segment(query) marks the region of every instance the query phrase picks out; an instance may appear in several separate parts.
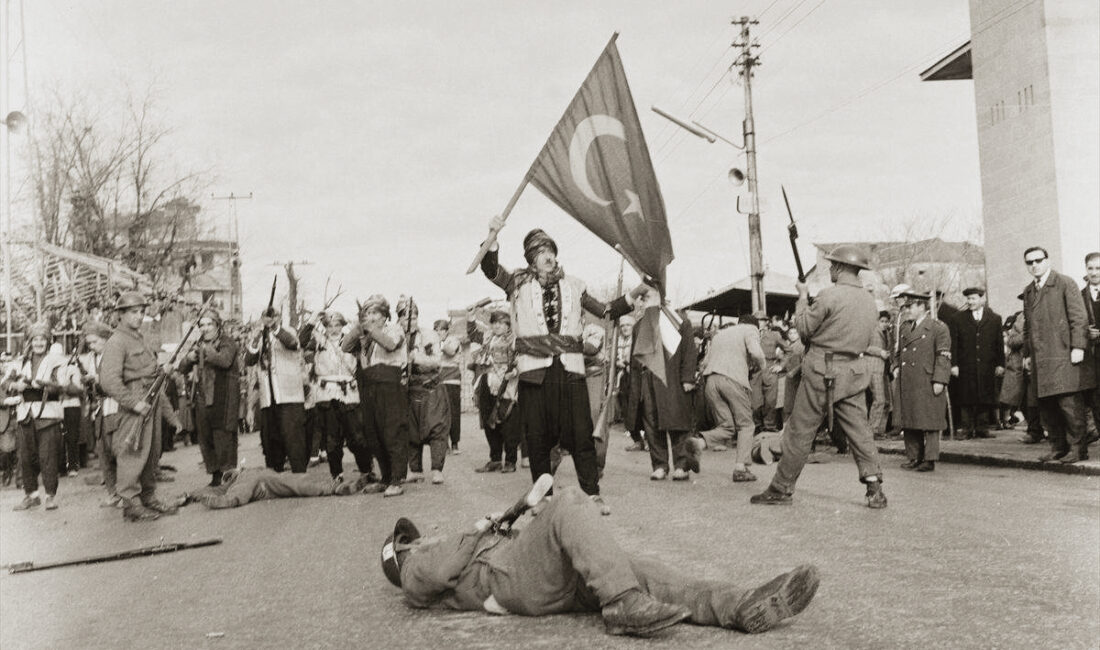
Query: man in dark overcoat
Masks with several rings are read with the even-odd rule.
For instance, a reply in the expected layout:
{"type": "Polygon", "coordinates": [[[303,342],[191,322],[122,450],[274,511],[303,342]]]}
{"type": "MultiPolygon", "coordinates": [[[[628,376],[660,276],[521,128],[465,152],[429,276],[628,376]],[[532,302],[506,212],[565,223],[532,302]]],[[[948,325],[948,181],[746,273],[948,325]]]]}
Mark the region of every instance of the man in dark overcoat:
{"type": "Polygon", "coordinates": [[[634,326],[630,366],[631,380],[624,421],[627,430],[646,430],[652,469],[651,480],[664,480],[671,470],[673,480],[681,481],[689,478],[689,471],[698,469],[696,457],[697,449],[689,438],[693,427],[693,408],[690,394],[694,387],[698,356],[691,324],[686,320],[681,323],[679,341],[663,341],[658,319],[662,318],[659,293],[653,290],[645,296],[645,313],[634,326]],[[663,363],[654,363],[655,355],[661,355],[663,363]],[[665,371],[661,376],[654,374],[654,368],[665,371]],[[671,443],[672,467],[670,471],[669,443],[671,443]]]}
{"type": "Polygon", "coordinates": [[[964,439],[993,437],[988,428],[988,413],[997,407],[998,401],[996,378],[1004,375],[1005,359],[1001,316],[986,307],[985,289],[978,287],[971,287],[964,290],[963,294],[967,299],[967,310],[961,311],[954,317],[954,326],[951,330],[951,375],[957,379],[957,388],[953,396],[961,414],[961,435],[964,439]]]}
{"type": "Polygon", "coordinates": [[[945,389],[950,376],[952,344],[948,328],[943,322],[930,317],[928,306],[930,295],[918,292],[907,292],[904,296],[908,301],[906,320],[901,327],[898,352],[894,361],[893,375],[898,379],[899,400],[896,413],[896,422],[902,428],[908,461],[900,466],[904,469],[924,472],[933,471],[938,460],[940,431],[946,428],[947,395],[945,389]]]}
{"type": "Polygon", "coordinates": [[[1044,462],[1059,461],[1068,465],[1088,458],[1087,452],[1085,392],[1094,388],[1096,383],[1092,354],[1088,344],[1088,322],[1084,303],[1075,282],[1069,277],[1052,270],[1047,251],[1041,247],[1030,247],[1023,253],[1028,272],[1035,278],[1024,289],[1025,340],[1024,345],[1024,363],[1036,384],[1041,420],[1051,440],[1051,451],[1039,459],[1044,462]]]}

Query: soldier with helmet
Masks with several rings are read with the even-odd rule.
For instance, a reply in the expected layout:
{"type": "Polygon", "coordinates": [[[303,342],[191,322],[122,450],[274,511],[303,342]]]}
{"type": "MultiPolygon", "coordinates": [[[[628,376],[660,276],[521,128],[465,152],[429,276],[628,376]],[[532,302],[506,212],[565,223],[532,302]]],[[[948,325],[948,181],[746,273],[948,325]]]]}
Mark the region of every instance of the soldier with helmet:
{"type": "Polygon", "coordinates": [[[406,392],[401,384],[403,370],[409,359],[403,329],[391,320],[390,304],[384,296],[375,293],[360,305],[358,320],[344,336],[341,346],[343,351],[355,355],[360,368],[360,392],[364,435],[380,465],[381,483],[369,485],[367,491],[382,491],[385,498],[404,494],[403,484],[408,474],[408,458],[410,442],[409,421],[409,407],[406,392]]]}
{"type": "Polygon", "coordinates": [[[795,484],[805,464],[818,429],[824,418],[835,419],[847,437],[858,467],[860,479],[866,486],[867,506],[873,508],[886,508],[887,501],[881,487],[882,472],[869,423],[865,393],[870,383],[869,370],[863,356],[873,340],[878,314],[874,299],[861,285],[858,271],[871,268],[866,254],[856,246],[841,245],[825,256],[830,262],[830,278],[835,285],[822,290],[810,306],[808,286],[801,282],[795,284],[799,294],[793,323],[806,346],[802,367],[802,380],[783,436],[782,455],[770,485],[765,491],[752,497],[750,503],[766,505],[790,505],[795,484]]]}
{"type": "Polygon", "coordinates": [[[945,390],[950,378],[952,343],[947,325],[931,316],[929,308],[930,295],[910,290],[901,295],[907,302],[905,322],[901,329],[899,348],[894,361],[893,375],[898,381],[899,397],[895,422],[903,431],[908,462],[901,465],[903,469],[924,472],[933,471],[938,460],[940,431],[946,428],[947,396],[945,390]]]}
{"type": "Polygon", "coordinates": [[[128,291],[120,295],[116,308],[119,314],[119,324],[105,345],[100,370],[99,381],[105,395],[117,402],[119,410],[118,427],[113,436],[112,443],[116,463],[117,483],[116,492],[125,505],[123,516],[128,521],[142,521],[156,519],[162,514],[175,514],[178,508],[164,504],[157,499],[155,474],[159,455],[154,447],[159,446],[161,438],[161,416],[168,399],[163,393],[154,397],[152,403],[146,401],[145,395],[154,382],[157,372],[157,355],[140,331],[149,302],[140,292],[128,291]]]}

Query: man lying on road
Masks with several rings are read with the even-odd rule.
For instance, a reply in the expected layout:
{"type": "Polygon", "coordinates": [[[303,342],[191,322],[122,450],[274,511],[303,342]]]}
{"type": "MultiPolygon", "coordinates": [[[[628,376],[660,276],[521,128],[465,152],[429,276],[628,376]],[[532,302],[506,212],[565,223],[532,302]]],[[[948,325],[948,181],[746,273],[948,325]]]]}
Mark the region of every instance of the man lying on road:
{"type": "Polygon", "coordinates": [[[293,497],[345,496],[359,492],[369,479],[365,476],[355,483],[344,482],[341,476],[333,479],[320,475],[280,473],[263,467],[263,469],[228,470],[223,474],[220,486],[207,486],[194,493],[183,496],[186,502],[198,501],[212,509],[235,508],[258,500],[293,497]]]}
{"type": "Polygon", "coordinates": [[[729,582],[693,579],[675,568],[644,558],[632,558],[614,541],[610,527],[601,519],[599,510],[580,489],[564,488],[517,535],[494,534],[492,519],[482,519],[470,532],[424,540],[410,520],[401,518],[382,549],[382,568],[390,582],[402,589],[407,603],[418,608],[431,607],[533,616],[586,611],[601,612],[608,634],[647,636],[685,620],[700,625],[718,626],[757,634],[802,611],[814,596],[819,582],[817,568],[805,564],[753,590],[729,582]]]}

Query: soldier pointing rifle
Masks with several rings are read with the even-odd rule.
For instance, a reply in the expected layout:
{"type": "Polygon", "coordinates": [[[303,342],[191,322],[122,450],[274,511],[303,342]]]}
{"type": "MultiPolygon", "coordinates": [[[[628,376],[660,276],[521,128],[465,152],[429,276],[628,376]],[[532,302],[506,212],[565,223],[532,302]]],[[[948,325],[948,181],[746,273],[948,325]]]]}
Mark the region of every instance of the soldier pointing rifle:
{"type": "Polygon", "coordinates": [[[855,246],[841,245],[825,257],[831,262],[830,277],[835,285],[820,291],[812,307],[809,303],[808,287],[803,281],[796,284],[799,295],[793,322],[806,346],[802,367],[802,380],[783,437],[781,459],[768,489],[750,499],[752,504],[789,505],[795,484],[805,463],[818,428],[826,416],[831,431],[835,420],[839,421],[849,442],[859,470],[860,480],[867,485],[866,497],[868,508],[886,508],[887,501],[881,487],[882,473],[867,416],[865,394],[870,382],[869,370],[862,356],[870,345],[877,323],[877,310],[873,297],[860,285],[859,270],[871,268],[865,253],[855,246]]]}

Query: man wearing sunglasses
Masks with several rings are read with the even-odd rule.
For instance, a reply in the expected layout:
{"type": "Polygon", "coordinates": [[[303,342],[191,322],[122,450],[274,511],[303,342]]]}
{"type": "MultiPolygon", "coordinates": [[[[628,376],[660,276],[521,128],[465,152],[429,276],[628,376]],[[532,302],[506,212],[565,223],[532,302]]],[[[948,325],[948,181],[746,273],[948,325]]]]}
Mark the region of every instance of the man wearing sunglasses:
{"type": "Polygon", "coordinates": [[[1048,252],[1043,247],[1033,246],[1024,251],[1024,261],[1033,280],[1025,287],[1023,296],[1025,321],[1024,352],[1024,368],[1029,371],[1037,387],[1040,418],[1050,437],[1052,450],[1038,460],[1071,464],[1087,459],[1085,392],[1095,387],[1094,362],[1088,343],[1088,318],[1077,285],[1072,279],[1051,269],[1048,252]]]}

